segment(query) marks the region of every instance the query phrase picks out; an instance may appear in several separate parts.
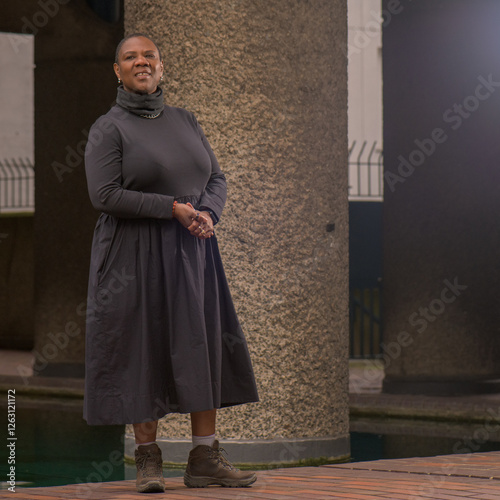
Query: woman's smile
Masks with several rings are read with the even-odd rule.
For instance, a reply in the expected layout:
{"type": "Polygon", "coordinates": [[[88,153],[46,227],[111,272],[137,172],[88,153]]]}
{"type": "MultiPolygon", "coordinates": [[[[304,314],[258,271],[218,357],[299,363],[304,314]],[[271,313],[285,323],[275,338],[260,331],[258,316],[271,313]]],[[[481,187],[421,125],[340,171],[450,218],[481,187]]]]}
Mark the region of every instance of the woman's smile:
{"type": "Polygon", "coordinates": [[[155,92],[163,72],[163,65],[160,59],[158,50],[152,41],[144,37],[139,36],[128,40],[124,43],[119,53],[118,62],[114,64],[115,73],[123,85],[124,90],[135,93],[144,94],[150,94],[155,92]]]}

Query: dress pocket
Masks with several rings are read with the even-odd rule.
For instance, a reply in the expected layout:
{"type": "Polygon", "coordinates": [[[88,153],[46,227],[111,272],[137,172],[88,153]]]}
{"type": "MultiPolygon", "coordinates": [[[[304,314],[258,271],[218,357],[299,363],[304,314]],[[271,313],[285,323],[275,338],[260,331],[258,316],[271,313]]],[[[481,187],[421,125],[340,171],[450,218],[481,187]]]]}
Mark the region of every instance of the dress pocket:
{"type": "Polygon", "coordinates": [[[115,218],[106,214],[101,214],[95,229],[94,236],[91,268],[92,267],[94,269],[97,276],[97,283],[101,282],[103,277],[106,273],[107,265],[109,261],[113,246],[113,242],[115,241],[118,228],[118,220],[115,218]]]}

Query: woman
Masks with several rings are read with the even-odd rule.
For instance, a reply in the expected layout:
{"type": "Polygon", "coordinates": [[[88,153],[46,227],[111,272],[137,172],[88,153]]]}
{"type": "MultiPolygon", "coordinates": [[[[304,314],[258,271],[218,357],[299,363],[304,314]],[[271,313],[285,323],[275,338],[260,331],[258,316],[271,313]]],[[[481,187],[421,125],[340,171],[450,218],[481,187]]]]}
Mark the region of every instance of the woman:
{"type": "Polygon", "coordinates": [[[162,89],[158,87],[163,71],[160,50],[148,36],[139,33],[128,36],[117,47],[114,69],[119,85],[116,105],[96,121],[89,134],[85,162],[89,194],[93,206],[102,212],[95,228],[90,268],[86,342],[86,376],[84,417],[91,426],[133,423],[136,444],[137,488],[140,492],[164,491],[161,451],[155,442],[158,419],[170,412],[190,413],[194,447],[189,456],[184,481],[188,487],[202,487],[212,484],[227,486],[248,486],[256,480],[255,474],[237,470],[224,459],[215,436],[216,409],[258,400],[253,372],[245,340],[238,322],[227,285],[214,233],[214,226],[220,217],[226,198],[225,178],[203,132],[191,112],[164,105],[162,89]]]}

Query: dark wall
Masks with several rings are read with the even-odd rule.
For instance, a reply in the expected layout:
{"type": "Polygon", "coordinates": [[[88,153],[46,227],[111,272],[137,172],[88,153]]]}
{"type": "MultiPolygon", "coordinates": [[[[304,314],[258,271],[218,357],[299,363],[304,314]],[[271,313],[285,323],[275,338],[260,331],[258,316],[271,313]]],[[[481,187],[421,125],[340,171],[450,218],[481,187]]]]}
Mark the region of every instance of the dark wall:
{"type": "Polygon", "coordinates": [[[382,215],[383,203],[377,202],[357,202],[351,201],[349,204],[349,278],[350,288],[375,288],[379,286],[382,275],[382,215]]]}
{"type": "Polygon", "coordinates": [[[33,322],[34,308],[33,294],[34,280],[33,235],[33,216],[12,217],[2,216],[0,222],[0,272],[0,349],[13,349],[28,350],[33,348],[34,342],[34,326],[33,322]]]}
{"type": "Polygon", "coordinates": [[[35,34],[35,196],[36,204],[34,225],[35,297],[35,353],[38,360],[34,372],[40,372],[53,364],[54,372],[82,374],[84,354],[84,315],[81,311],[86,298],[87,277],[92,233],[97,215],[88,202],[83,160],[83,150],[89,128],[96,118],[108,110],[116,95],[116,79],[112,70],[115,46],[123,34],[122,22],[110,23],[98,17],[84,0],[42,2],[26,1],[3,4],[0,22],[0,31],[35,34]],[[68,329],[72,332],[79,331],[78,335],[67,336],[68,329]]]}
{"type": "Polygon", "coordinates": [[[500,67],[498,63],[500,43],[500,2],[493,0],[409,0],[401,2],[383,1],[383,9],[393,11],[386,19],[383,36],[385,198],[384,203],[384,333],[388,343],[394,343],[386,368],[386,390],[401,384],[400,389],[411,391],[421,382],[420,391],[442,382],[483,380],[500,376],[500,310],[498,306],[500,222],[500,181],[498,132],[500,128],[500,67]]]}

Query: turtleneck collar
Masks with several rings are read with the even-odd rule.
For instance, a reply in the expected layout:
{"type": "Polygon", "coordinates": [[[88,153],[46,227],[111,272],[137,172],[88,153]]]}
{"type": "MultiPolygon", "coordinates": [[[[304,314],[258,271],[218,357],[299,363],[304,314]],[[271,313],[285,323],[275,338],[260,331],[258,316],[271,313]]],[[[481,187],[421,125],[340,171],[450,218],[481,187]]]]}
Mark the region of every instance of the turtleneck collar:
{"type": "Polygon", "coordinates": [[[138,94],[130,92],[124,90],[123,86],[119,86],[117,96],[116,103],[134,114],[148,118],[152,118],[158,116],[164,108],[163,97],[163,92],[161,88],[157,86],[157,90],[151,94],[138,94]]]}

